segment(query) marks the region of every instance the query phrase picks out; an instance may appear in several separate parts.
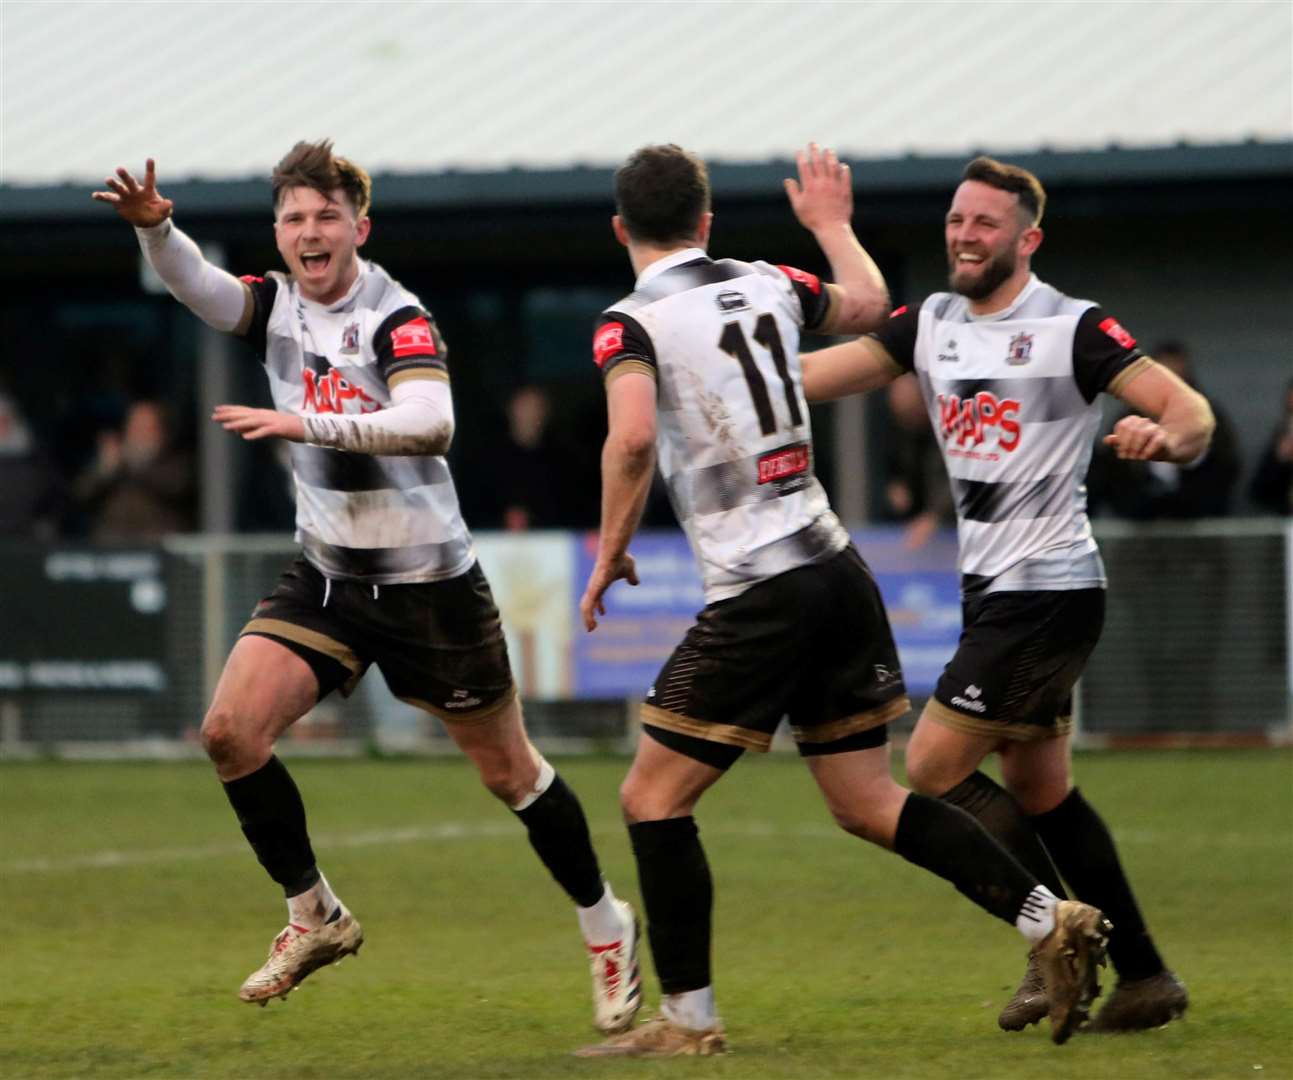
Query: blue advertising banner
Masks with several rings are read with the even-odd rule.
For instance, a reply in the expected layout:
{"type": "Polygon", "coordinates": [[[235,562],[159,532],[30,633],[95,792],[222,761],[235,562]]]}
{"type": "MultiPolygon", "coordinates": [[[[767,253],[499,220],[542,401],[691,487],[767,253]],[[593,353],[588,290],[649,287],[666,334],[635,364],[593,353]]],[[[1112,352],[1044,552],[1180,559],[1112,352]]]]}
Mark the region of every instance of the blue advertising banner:
{"type": "MultiPolygon", "coordinates": [[[[689,545],[681,532],[655,531],[640,533],[631,544],[641,582],[636,588],[617,582],[606,596],[607,613],[592,635],[577,626],[572,643],[573,693],[580,698],[637,697],[644,695],[662,665],[704,605],[700,579],[689,545]]],[[[888,611],[909,691],[921,696],[931,693],[944,665],[956,648],[961,619],[955,534],[940,533],[920,549],[908,550],[902,527],[877,527],[853,533],[854,541],[876,576],[888,611]]],[[[575,610],[596,557],[596,535],[579,538],[572,606],[575,610]]]]}

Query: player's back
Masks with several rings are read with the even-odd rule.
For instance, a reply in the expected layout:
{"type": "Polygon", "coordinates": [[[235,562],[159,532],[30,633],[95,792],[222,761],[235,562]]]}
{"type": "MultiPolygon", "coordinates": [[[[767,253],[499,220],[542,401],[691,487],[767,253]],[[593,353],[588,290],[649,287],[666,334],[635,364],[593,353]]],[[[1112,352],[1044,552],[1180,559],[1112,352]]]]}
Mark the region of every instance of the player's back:
{"type": "Polygon", "coordinates": [[[810,274],[761,262],[712,261],[697,247],[655,261],[640,275],[635,292],[605,311],[594,342],[595,358],[609,380],[629,370],[645,371],[657,380],[659,466],[676,514],[701,565],[707,603],[734,596],[762,580],[836,554],[848,540],[814,474],[810,424],[799,364],[799,330],[819,323],[827,303],[822,284],[810,274]]]}

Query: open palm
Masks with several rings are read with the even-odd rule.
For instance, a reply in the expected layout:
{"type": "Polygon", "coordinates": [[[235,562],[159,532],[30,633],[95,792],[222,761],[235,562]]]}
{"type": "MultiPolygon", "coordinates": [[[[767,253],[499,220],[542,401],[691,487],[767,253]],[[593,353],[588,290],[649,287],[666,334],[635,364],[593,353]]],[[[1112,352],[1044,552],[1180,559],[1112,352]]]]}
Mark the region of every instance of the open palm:
{"type": "Polygon", "coordinates": [[[118,167],[115,177],[108,177],[105,181],[109,191],[96,191],[91,194],[93,199],[112,204],[123,219],[137,227],[148,227],[160,224],[171,216],[173,209],[172,201],[161,196],[156,187],[155,161],[149,157],[146,162],[144,182],[142,186],[126,168],[118,167]]]}

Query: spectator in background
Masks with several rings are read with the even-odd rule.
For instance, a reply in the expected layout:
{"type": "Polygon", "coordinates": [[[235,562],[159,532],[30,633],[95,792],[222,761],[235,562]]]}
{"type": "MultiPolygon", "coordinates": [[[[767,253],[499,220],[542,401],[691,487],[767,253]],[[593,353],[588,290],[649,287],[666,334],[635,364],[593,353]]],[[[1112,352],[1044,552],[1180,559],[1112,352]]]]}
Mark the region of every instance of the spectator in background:
{"type": "Polygon", "coordinates": [[[1130,520],[1189,519],[1229,515],[1232,497],[1240,472],[1239,451],[1232,424],[1226,414],[1198,384],[1187,347],[1177,340],[1161,341],[1150,355],[1209,400],[1216,422],[1211,445],[1199,461],[1183,465],[1157,461],[1142,462],[1118,458],[1112,448],[1097,442],[1088,481],[1091,506],[1130,520]]]}
{"type": "Polygon", "coordinates": [[[925,546],[941,526],[952,524],[955,519],[955,508],[940,448],[932,430],[917,379],[914,375],[903,375],[890,385],[888,393],[889,408],[895,422],[888,445],[885,492],[887,508],[896,520],[906,522],[905,543],[908,550],[917,550],[925,546]]]}
{"type": "Polygon", "coordinates": [[[1250,487],[1250,498],[1264,511],[1281,515],[1293,515],[1293,379],[1284,389],[1283,412],[1260,459],[1250,487]]]}
{"type": "Polygon", "coordinates": [[[96,541],[152,542],[169,533],[191,531],[194,526],[193,498],[194,484],[191,456],[173,446],[166,409],[159,401],[145,400],[131,404],[121,430],[105,430],[99,436],[97,458],[75,483],[74,495],[92,520],[90,535],[96,541]]]}
{"type": "Polygon", "coordinates": [[[0,388],[0,539],[27,539],[50,540],[55,537],[65,495],[59,474],[47,456],[37,445],[16,401],[0,388]]]}
{"type": "Polygon", "coordinates": [[[517,389],[508,400],[506,409],[507,433],[486,457],[487,466],[483,474],[494,497],[482,524],[512,531],[558,527],[564,523],[564,466],[554,448],[549,425],[551,405],[547,392],[536,385],[526,385],[517,389]]]}

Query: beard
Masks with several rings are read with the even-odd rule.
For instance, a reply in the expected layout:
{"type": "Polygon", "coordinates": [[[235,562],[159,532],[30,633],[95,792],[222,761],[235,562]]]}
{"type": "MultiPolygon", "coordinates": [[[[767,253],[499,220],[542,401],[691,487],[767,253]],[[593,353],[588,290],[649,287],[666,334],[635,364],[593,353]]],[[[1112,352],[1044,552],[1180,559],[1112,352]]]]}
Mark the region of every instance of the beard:
{"type": "Polygon", "coordinates": [[[979,274],[975,277],[966,276],[959,278],[956,263],[952,260],[949,275],[949,284],[952,291],[976,301],[985,299],[990,295],[1015,272],[1017,264],[1013,251],[1006,251],[979,265],[979,274]]]}

